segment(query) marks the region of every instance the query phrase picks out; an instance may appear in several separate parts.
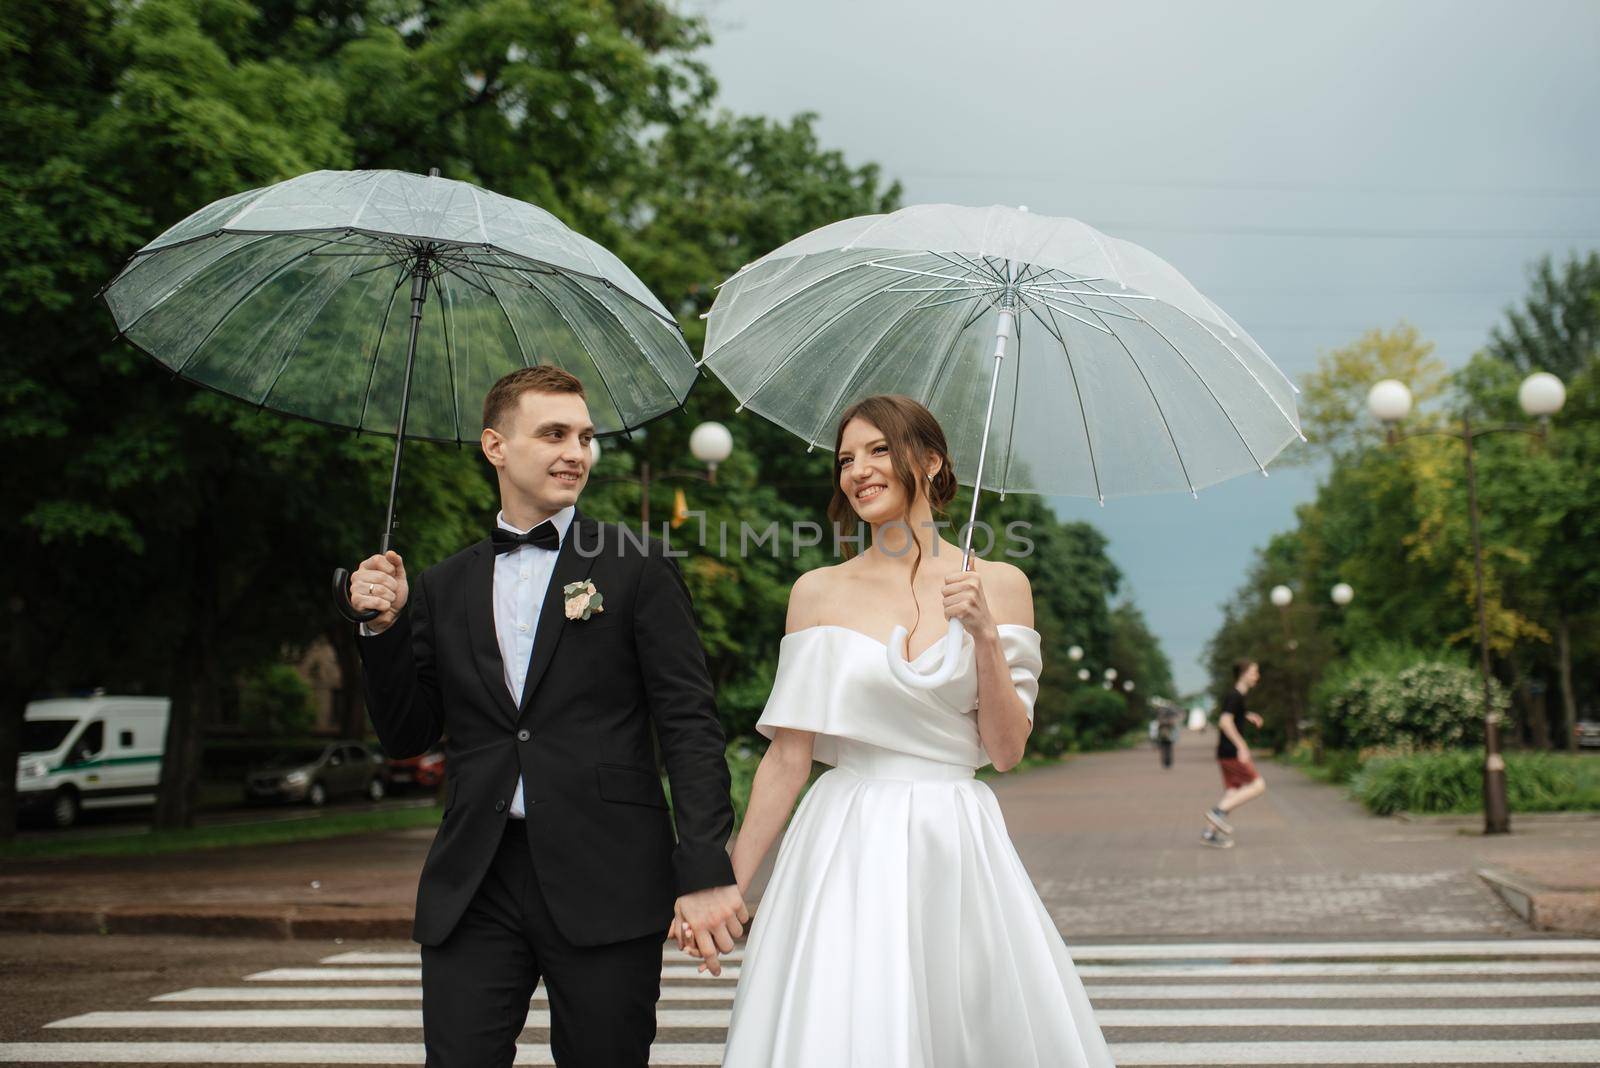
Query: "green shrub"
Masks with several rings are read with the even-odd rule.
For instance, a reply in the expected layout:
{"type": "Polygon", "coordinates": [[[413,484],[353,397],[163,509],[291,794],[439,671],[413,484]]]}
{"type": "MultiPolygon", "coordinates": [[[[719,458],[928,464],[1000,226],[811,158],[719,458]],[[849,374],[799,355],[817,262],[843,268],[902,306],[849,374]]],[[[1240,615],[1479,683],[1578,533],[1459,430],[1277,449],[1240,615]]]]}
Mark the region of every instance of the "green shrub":
{"type": "Polygon", "coordinates": [[[308,733],[315,726],[315,706],[311,689],[292,667],[279,663],[265,666],[246,675],[241,679],[239,691],[239,718],[241,727],[250,735],[280,738],[308,733]]]}
{"type": "MultiPolygon", "coordinates": [[[[1350,750],[1391,747],[1424,749],[1470,746],[1481,743],[1483,726],[1482,682],[1478,672],[1446,654],[1430,654],[1403,646],[1386,646],[1371,650],[1329,671],[1312,695],[1324,744],[1329,749],[1350,750]]],[[[1502,716],[1509,706],[1508,695],[1496,681],[1491,683],[1491,699],[1502,716]]]]}
{"type": "MultiPolygon", "coordinates": [[[[1370,811],[1383,816],[1402,811],[1417,813],[1466,813],[1482,811],[1483,753],[1469,750],[1460,750],[1371,757],[1351,781],[1351,793],[1370,811]]],[[[1506,756],[1508,802],[1513,812],[1600,810],[1600,760],[1581,755],[1542,753],[1513,753],[1506,756]]]]}
{"type": "MultiPolygon", "coordinates": [[[[1084,686],[1071,691],[1066,700],[1066,710],[1062,733],[1068,737],[1066,748],[1074,751],[1083,751],[1118,748],[1121,740],[1137,724],[1126,700],[1121,695],[1097,686],[1084,686]]],[[[1041,750],[1046,756],[1054,754],[1041,750]]]]}

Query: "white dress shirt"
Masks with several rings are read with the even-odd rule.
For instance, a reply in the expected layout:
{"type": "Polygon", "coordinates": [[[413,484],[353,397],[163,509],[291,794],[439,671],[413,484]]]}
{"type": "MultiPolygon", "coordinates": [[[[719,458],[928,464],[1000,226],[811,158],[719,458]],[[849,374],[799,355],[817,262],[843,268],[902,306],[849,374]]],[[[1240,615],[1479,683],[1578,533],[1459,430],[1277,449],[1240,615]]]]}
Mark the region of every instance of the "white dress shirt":
{"type": "MultiPolygon", "coordinates": [[[[493,577],[493,606],[496,635],[505,673],[505,683],[515,705],[520,707],[538,622],[559,551],[524,545],[496,556],[493,577]]],[[[575,506],[569,506],[549,517],[563,542],[574,518],[575,506]]],[[[511,818],[525,818],[524,785],[520,776],[508,810],[511,818]]],[[[500,528],[519,534],[527,533],[508,522],[502,510],[496,517],[500,528]]]]}

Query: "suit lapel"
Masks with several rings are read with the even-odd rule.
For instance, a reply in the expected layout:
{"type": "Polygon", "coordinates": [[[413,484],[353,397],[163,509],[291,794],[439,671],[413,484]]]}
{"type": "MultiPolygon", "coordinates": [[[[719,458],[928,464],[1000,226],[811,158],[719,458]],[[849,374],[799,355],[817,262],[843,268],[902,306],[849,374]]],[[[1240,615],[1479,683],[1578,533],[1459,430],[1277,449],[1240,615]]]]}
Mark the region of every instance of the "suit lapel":
{"type": "Polygon", "coordinates": [[[487,540],[478,545],[469,563],[466,592],[469,643],[477,670],[496,707],[511,725],[515,724],[517,711],[506,683],[504,662],[498,645],[493,604],[493,581],[496,556],[487,540]]]}
{"type": "Polygon", "coordinates": [[[600,551],[599,524],[575,509],[573,520],[559,550],[549,586],[545,593],[523,690],[521,707],[517,710],[519,719],[527,713],[538,685],[552,660],[561,636],[566,628],[564,586],[587,578],[600,551]],[[584,552],[577,552],[580,544],[584,552]]]}

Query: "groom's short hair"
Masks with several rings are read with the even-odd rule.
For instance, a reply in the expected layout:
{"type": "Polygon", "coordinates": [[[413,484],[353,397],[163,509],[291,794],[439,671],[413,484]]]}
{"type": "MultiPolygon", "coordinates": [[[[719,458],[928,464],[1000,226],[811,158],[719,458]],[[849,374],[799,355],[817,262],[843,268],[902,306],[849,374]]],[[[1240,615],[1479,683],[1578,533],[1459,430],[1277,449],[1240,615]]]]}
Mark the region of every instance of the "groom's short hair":
{"type": "Polygon", "coordinates": [[[502,377],[491,388],[484,399],[483,428],[496,428],[507,413],[514,410],[523,394],[527,392],[556,393],[571,393],[587,400],[585,390],[579,378],[553,365],[541,365],[516,370],[502,377]]]}

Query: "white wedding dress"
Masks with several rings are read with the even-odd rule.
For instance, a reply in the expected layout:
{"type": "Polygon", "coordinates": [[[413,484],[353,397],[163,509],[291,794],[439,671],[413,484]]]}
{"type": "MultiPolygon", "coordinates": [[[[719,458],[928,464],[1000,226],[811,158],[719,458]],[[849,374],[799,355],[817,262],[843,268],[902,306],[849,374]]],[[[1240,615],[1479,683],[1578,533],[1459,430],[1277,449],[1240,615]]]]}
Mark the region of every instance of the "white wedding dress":
{"type": "MultiPolygon", "coordinates": [[[[757,729],[770,738],[780,726],[815,732],[814,759],[832,765],[803,798],[782,841],[773,874],[756,911],[734,1004],[723,1066],[730,1068],[1100,1068],[1114,1064],[1067,950],[1014,849],[993,793],[973,772],[990,761],[980,744],[976,717],[977,679],[970,636],[956,674],[938,689],[913,691],[890,675],[883,642],[849,628],[821,624],[783,637],[776,680],[757,729]]],[[[1015,687],[1031,714],[1041,666],[1039,634],[1026,626],[1000,625],[999,634],[1015,687]]],[[[912,663],[925,671],[942,640],[912,663]]]]}

